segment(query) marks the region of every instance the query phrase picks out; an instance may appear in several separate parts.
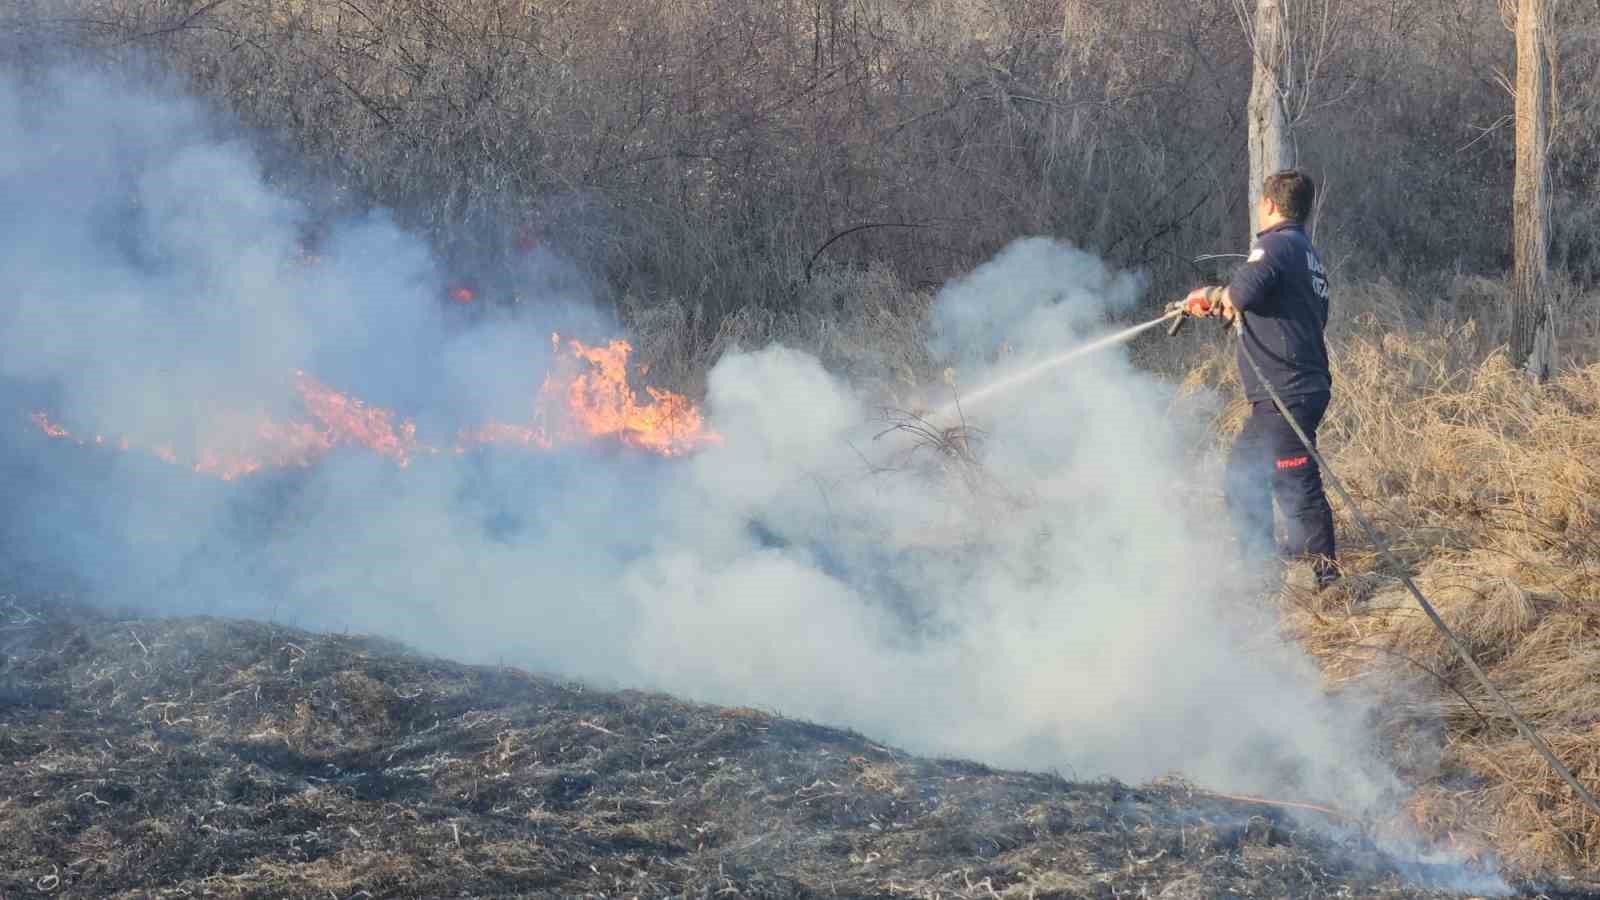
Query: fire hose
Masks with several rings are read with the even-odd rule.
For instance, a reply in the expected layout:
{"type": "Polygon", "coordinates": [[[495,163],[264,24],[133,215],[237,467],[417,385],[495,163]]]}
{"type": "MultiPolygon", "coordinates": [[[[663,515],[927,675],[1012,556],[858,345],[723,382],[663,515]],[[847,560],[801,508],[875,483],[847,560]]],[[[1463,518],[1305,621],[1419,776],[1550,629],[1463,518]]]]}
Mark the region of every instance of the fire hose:
{"type": "MultiPolygon", "coordinates": [[[[1327,463],[1266,376],[1243,340],[1246,326],[1243,312],[1236,312],[1229,330],[1240,342],[1241,354],[1269,395],[1276,409],[1289,425],[1319,467],[1325,480],[1349,510],[1353,518],[1376,549],[1381,559],[1396,571],[1407,590],[1434,626],[1446,639],[1478,682],[1504,711],[1521,735],[1559,776],[1592,811],[1600,816],[1600,802],[1575,776],[1538,733],[1518,712],[1513,705],[1490,680],[1464,643],[1446,623],[1353,497],[1327,463]]],[[[1188,315],[1175,303],[1167,315],[1178,314],[1168,334],[1177,334],[1188,315]]]]}

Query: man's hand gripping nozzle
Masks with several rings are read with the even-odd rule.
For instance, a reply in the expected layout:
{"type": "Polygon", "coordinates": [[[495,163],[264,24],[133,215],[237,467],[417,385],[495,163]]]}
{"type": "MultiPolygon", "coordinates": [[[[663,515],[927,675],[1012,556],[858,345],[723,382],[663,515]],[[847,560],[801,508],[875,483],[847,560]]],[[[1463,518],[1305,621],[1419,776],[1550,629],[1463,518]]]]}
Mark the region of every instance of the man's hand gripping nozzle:
{"type": "Polygon", "coordinates": [[[1169,336],[1175,336],[1181,329],[1189,317],[1209,317],[1220,315],[1222,311],[1222,294],[1224,288],[1213,286],[1192,291],[1184,300],[1171,302],[1166,308],[1167,315],[1173,318],[1173,322],[1169,329],[1169,336]]]}

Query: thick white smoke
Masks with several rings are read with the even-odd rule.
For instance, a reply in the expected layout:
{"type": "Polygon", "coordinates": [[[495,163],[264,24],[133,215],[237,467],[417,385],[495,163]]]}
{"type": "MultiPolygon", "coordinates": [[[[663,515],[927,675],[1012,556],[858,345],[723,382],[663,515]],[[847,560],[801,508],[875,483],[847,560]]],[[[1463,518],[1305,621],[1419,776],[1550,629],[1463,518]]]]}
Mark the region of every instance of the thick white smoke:
{"type": "MultiPolygon", "coordinates": [[[[873,403],[799,350],[771,347],[724,357],[710,374],[706,410],[724,442],[686,460],[661,460],[625,453],[490,454],[419,460],[405,470],[372,455],[334,455],[308,471],[220,484],[129,454],[74,454],[28,429],[27,412],[46,405],[69,426],[179,443],[218,425],[230,410],[291,408],[296,368],[439,429],[526,413],[547,362],[549,322],[534,314],[469,328],[443,314],[440,274],[425,245],[380,215],[338,224],[311,269],[294,262],[305,210],[266,184],[250,152],[197,103],[85,76],[57,76],[40,85],[0,80],[0,265],[8,297],[0,307],[0,461],[9,487],[3,550],[15,563],[71,571],[103,598],[166,613],[215,613],[385,634],[438,653],[766,708],[858,728],[913,750],[1138,781],[1178,771],[1207,785],[1374,806],[1399,784],[1371,749],[1361,713],[1324,697],[1308,662],[1273,638],[1245,632],[1213,534],[1213,511],[1184,490],[1186,458],[1203,439],[1203,415],[1112,349],[967,412],[983,433],[981,475],[885,427],[873,403]]],[[[1140,282],[1071,247],[1040,239],[1019,242],[938,297],[934,347],[972,385],[1004,366],[1078,344],[1141,299],[1140,282]]]]}

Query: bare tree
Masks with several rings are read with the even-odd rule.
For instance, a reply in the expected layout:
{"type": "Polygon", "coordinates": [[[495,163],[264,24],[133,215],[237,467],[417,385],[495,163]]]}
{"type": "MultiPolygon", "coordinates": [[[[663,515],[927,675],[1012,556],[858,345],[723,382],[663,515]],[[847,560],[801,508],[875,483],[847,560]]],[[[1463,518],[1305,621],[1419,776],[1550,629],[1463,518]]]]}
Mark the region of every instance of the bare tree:
{"type": "Polygon", "coordinates": [[[1343,15],[1341,0],[1234,0],[1235,10],[1251,46],[1253,61],[1252,86],[1248,107],[1250,229],[1252,237],[1259,227],[1257,205],[1265,176],[1297,166],[1299,155],[1294,128],[1313,110],[1339,100],[1349,89],[1348,85],[1330,90],[1323,76],[1339,45],[1343,15]]]}
{"type": "Polygon", "coordinates": [[[1514,265],[1511,289],[1511,325],[1510,348],[1512,363],[1540,382],[1548,378],[1553,364],[1555,320],[1547,283],[1550,204],[1548,179],[1549,119],[1553,95],[1547,33],[1549,0],[1501,0],[1502,12],[1514,28],[1516,39],[1515,130],[1515,167],[1512,204],[1514,265]]]}
{"type": "Polygon", "coordinates": [[[1283,15],[1279,0],[1257,0],[1252,30],[1253,68],[1252,87],[1248,105],[1249,189],[1250,232],[1253,236],[1259,229],[1259,201],[1265,176],[1296,165],[1297,151],[1283,93],[1285,48],[1283,15]]]}

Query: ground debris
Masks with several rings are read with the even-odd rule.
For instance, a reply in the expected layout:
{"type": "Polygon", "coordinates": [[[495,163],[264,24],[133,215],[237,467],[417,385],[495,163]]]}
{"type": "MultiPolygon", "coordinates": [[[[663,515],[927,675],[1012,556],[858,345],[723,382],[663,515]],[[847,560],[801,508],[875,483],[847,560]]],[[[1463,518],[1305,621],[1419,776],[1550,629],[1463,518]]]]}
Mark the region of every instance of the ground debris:
{"type": "Polygon", "coordinates": [[[1197,897],[1450,896],[1414,886],[1390,863],[1264,811],[1166,786],[1071,783],[1052,776],[996,771],[967,762],[918,759],[845,732],[748,710],[705,707],[647,693],[583,690],[502,667],[471,667],[418,656],[387,642],[220,619],[124,620],[58,602],[27,609],[13,603],[8,629],[0,633],[0,871],[0,896],[227,897],[562,896],[1197,897]]]}

